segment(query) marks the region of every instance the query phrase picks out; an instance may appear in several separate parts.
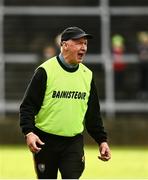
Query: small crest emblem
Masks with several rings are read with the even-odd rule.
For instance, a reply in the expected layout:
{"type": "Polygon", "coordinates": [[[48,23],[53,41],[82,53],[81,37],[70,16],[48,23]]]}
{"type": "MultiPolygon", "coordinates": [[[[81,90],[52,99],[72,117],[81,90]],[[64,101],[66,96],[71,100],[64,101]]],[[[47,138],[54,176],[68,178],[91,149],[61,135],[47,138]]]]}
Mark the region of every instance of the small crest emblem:
{"type": "Polygon", "coordinates": [[[45,164],[38,164],[38,169],[41,171],[39,172],[44,172],[45,170],[45,164]]]}

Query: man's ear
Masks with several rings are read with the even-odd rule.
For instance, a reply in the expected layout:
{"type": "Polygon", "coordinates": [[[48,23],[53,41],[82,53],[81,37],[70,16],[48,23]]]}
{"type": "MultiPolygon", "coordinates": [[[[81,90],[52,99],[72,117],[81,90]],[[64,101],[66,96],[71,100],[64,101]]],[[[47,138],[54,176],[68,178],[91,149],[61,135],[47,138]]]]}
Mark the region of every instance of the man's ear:
{"type": "Polygon", "coordinates": [[[67,50],[68,44],[66,41],[64,41],[63,40],[62,45],[65,50],[67,50]]]}

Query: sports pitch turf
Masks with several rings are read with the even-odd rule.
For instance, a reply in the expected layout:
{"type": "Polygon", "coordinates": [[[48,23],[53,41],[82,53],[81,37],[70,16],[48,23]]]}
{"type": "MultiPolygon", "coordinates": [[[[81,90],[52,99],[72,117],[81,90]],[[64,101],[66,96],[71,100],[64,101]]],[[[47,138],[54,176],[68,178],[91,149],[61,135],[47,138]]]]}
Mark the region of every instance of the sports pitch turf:
{"type": "MultiPolygon", "coordinates": [[[[97,147],[85,146],[86,166],[85,170],[81,178],[82,179],[122,179],[144,179],[148,178],[148,147],[111,147],[112,153],[112,159],[108,162],[103,162],[97,159],[98,152],[97,147]]],[[[35,179],[36,177],[34,171],[33,163],[32,159],[32,155],[29,151],[26,146],[0,146],[0,178],[2,179],[6,178],[13,179],[35,179]]]]}

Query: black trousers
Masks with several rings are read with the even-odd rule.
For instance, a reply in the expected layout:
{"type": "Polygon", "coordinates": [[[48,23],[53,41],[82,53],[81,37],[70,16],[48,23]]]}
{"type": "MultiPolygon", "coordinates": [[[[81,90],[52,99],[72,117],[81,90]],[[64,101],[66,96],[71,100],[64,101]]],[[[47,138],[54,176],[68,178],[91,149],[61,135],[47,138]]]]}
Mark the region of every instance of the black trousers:
{"type": "Polygon", "coordinates": [[[62,179],[79,179],[84,169],[84,163],[85,165],[84,159],[83,140],[83,136],[81,135],[80,134],[74,137],[64,137],[53,135],[47,134],[47,132],[45,136],[44,132],[41,136],[40,132],[38,135],[45,144],[40,152],[36,154],[34,154],[35,170],[36,170],[37,176],[40,179],[57,179],[57,174],[58,170],[60,171],[62,179]]]}

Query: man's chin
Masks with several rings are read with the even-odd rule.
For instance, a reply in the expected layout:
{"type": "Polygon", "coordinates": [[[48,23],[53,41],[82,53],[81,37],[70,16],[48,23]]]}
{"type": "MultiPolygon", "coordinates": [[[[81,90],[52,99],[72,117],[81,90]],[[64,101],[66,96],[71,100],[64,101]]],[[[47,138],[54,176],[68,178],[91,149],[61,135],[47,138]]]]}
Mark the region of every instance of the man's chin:
{"type": "Polygon", "coordinates": [[[80,59],[78,59],[78,63],[82,63],[84,59],[82,58],[80,59]]]}

